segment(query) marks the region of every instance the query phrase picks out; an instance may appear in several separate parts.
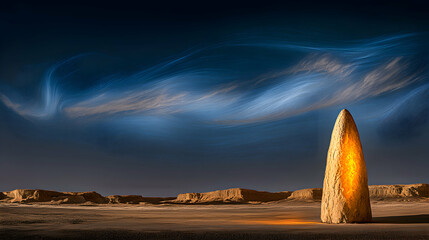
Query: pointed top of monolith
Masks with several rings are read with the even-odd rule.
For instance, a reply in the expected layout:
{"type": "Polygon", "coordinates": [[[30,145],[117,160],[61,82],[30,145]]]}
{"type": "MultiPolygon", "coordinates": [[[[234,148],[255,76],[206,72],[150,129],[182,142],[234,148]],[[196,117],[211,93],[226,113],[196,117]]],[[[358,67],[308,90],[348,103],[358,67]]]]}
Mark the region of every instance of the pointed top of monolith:
{"type": "Polygon", "coordinates": [[[350,115],[351,117],[351,113],[346,109],[342,109],[338,116],[338,117],[344,115],[350,115]]]}
{"type": "Polygon", "coordinates": [[[331,139],[331,143],[332,143],[332,139],[341,139],[344,135],[348,135],[349,134],[354,136],[359,139],[359,136],[358,131],[355,122],[351,114],[347,109],[343,109],[339,114],[336,120],[332,133],[331,139]]]}
{"type": "Polygon", "coordinates": [[[350,114],[350,112],[346,109],[342,109],[339,115],[342,114],[348,114],[346,113],[350,114]]]}
{"type": "Polygon", "coordinates": [[[351,114],[347,109],[342,109],[337,118],[336,124],[336,126],[340,119],[340,121],[343,121],[350,122],[351,120],[354,124],[354,120],[351,114]]]}

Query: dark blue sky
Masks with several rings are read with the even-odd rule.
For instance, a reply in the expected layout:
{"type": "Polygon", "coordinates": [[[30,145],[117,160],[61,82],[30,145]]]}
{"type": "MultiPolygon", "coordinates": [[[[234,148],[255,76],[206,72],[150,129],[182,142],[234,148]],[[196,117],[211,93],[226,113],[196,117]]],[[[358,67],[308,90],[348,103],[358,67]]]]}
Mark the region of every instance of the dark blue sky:
{"type": "Polygon", "coordinates": [[[268,2],[263,4],[215,2],[211,3],[139,4],[124,1],[117,5],[104,3],[43,3],[35,4],[22,2],[6,4],[0,11],[0,167],[0,191],[18,188],[37,188],[67,191],[95,190],[103,194],[141,194],[147,196],[168,196],[183,192],[195,192],[237,187],[274,191],[280,191],[311,187],[321,187],[331,131],[337,115],[341,109],[348,108],[354,117],[360,132],[367,165],[370,184],[387,184],[428,182],[429,130],[429,11],[422,1],[402,3],[363,1],[345,4],[332,2],[316,3],[305,1],[300,3],[268,2]]]}

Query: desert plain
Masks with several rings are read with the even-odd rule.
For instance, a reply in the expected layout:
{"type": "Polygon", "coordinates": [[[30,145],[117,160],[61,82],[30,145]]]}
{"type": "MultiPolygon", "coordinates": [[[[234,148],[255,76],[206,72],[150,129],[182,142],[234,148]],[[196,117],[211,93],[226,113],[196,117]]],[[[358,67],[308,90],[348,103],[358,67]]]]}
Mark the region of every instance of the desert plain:
{"type": "MultiPolygon", "coordinates": [[[[292,192],[270,193],[239,189],[234,189],[204,193],[190,193],[156,202],[142,198],[139,203],[119,201],[119,196],[102,197],[110,202],[98,203],[96,199],[77,204],[68,204],[57,201],[36,201],[33,195],[18,199],[4,198],[0,204],[0,239],[429,239],[429,198],[425,197],[427,184],[419,185],[400,185],[370,186],[372,215],[372,222],[359,224],[323,224],[320,219],[320,189],[308,189],[292,192]],[[280,201],[266,196],[284,196],[280,201]],[[269,201],[255,201],[251,198],[265,199],[269,201]]],[[[122,199],[134,200],[136,196],[122,199]]]]}

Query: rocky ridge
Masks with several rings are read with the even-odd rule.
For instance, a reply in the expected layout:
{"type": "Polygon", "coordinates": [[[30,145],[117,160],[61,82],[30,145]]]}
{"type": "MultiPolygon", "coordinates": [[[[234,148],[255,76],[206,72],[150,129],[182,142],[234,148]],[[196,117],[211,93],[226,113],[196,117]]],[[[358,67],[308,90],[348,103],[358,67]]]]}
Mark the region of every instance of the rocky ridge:
{"type": "Polygon", "coordinates": [[[179,194],[177,198],[171,202],[180,203],[217,203],[215,202],[224,203],[235,203],[258,202],[266,202],[282,200],[287,198],[292,194],[289,191],[272,193],[270,192],[260,191],[238,188],[232,188],[234,189],[219,190],[210,192],[202,193],[189,193],[179,194]]]}
{"type": "MultiPolygon", "coordinates": [[[[0,192],[0,202],[15,203],[40,203],[63,204],[211,204],[234,203],[255,203],[270,202],[282,200],[290,201],[321,201],[322,193],[322,188],[312,188],[293,191],[275,192],[276,193],[237,188],[201,193],[189,193],[179,194],[176,198],[172,197],[168,198],[158,197],[144,197],[140,195],[112,195],[105,197],[96,192],[61,192],[35,189],[18,189],[6,192],[0,192]]],[[[422,184],[396,185],[373,185],[369,186],[369,193],[372,200],[406,199],[408,200],[429,198],[429,184],[420,183],[422,184]]]]}

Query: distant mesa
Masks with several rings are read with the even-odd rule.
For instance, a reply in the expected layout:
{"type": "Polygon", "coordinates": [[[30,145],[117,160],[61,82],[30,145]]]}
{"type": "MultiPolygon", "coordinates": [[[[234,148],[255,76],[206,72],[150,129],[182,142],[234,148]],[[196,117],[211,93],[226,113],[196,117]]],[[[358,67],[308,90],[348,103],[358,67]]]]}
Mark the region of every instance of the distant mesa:
{"type": "Polygon", "coordinates": [[[107,199],[110,201],[108,202],[114,204],[117,203],[121,203],[138,204],[144,201],[144,198],[140,195],[109,195],[111,196],[107,196],[107,199]]]}
{"type": "Polygon", "coordinates": [[[108,200],[97,192],[91,191],[93,192],[65,192],[64,194],[72,196],[83,197],[84,200],[85,198],[85,201],[99,204],[103,204],[108,203],[108,200]]]}
{"type": "Polygon", "coordinates": [[[398,198],[402,198],[425,197],[429,197],[429,184],[411,184],[409,185],[373,185],[369,186],[369,191],[371,199],[381,199],[398,198]]]}
{"type": "Polygon", "coordinates": [[[53,191],[41,190],[19,189],[17,189],[9,192],[3,192],[5,198],[9,198],[11,203],[12,202],[21,202],[23,203],[28,202],[39,201],[41,202],[46,201],[50,201],[50,200],[61,196],[63,194],[58,192],[53,191]]]}
{"type": "Polygon", "coordinates": [[[142,203],[159,204],[164,202],[165,201],[177,199],[173,197],[168,198],[156,197],[144,197],[140,195],[111,195],[106,197],[108,199],[110,204],[121,204],[119,203],[126,204],[138,204],[142,203]]]}
{"type": "Polygon", "coordinates": [[[295,191],[291,193],[290,199],[303,200],[321,200],[322,196],[322,189],[320,188],[311,188],[307,189],[304,189],[295,191]]]}
{"type": "MultiPolygon", "coordinates": [[[[0,202],[13,203],[35,203],[58,204],[156,204],[220,204],[243,203],[259,203],[281,201],[321,201],[322,195],[322,188],[312,188],[293,191],[275,192],[270,192],[260,191],[238,188],[228,189],[202,193],[188,193],[180,194],[176,197],[144,197],[140,195],[112,195],[105,197],[96,192],[62,192],[43,190],[19,189],[7,192],[0,192],[0,202]]],[[[429,198],[429,184],[423,184],[397,185],[375,185],[369,186],[369,192],[371,200],[379,201],[384,200],[391,200],[410,201],[429,198]]]]}
{"type": "Polygon", "coordinates": [[[3,198],[9,202],[25,203],[36,202],[49,202],[61,204],[69,203],[72,204],[89,202],[99,204],[109,203],[107,199],[101,195],[95,192],[60,192],[44,190],[18,189],[12,191],[8,192],[3,192],[3,198]]]}
{"type": "Polygon", "coordinates": [[[238,188],[232,188],[234,189],[220,190],[210,192],[200,193],[189,193],[179,194],[177,198],[171,202],[178,203],[217,203],[215,202],[224,203],[237,203],[260,202],[268,202],[282,200],[287,198],[293,193],[288,191],[282,192],[277,192],[275,193],[238,188]]]}

